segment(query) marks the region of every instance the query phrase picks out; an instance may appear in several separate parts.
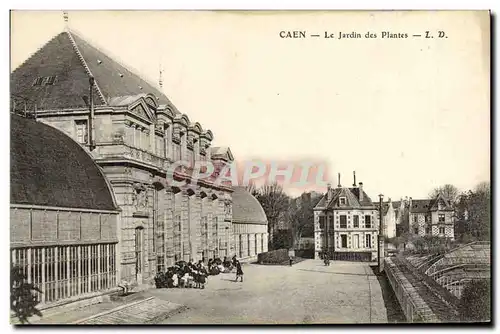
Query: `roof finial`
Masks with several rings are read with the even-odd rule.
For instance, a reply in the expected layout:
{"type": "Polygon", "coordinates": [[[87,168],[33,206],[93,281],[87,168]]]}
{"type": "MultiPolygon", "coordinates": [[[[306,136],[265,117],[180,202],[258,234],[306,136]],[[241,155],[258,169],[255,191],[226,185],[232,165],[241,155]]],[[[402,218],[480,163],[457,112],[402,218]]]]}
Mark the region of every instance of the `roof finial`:
{"type": "Polygon", "coordinates": [[[68,29],[68,26],[69,16],[67,11],[64,11],[63,13],[63,17],[64,21],[65,29],[68,29]]]}
{"type": "Polygon", "coordinates": [[[163,84],[162,73],[163,73],[162,66],[162,61],[160,56],[159,71],[159,86],[161,90],[163,88],[163,84]]]}

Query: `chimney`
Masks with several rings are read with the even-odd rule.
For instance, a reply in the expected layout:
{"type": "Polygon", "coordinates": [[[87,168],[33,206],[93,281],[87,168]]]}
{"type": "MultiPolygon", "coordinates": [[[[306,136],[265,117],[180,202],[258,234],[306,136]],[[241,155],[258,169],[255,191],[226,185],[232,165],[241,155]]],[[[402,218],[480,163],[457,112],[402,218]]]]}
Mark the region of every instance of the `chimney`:
{"type": "Polygon", "coordinates": [[[341,187],[340,178],[341,174],[339,172],[338,175],[338,187],[340,188],[341,187]]]}
{"type": "Polygon", "coordinates": [[[412,204],[412,197],[409,197],[409,206],[411,212],[412,204]]]}
{"type": "Polygon", "coordinates": [[[331,185],[329,182],[327,185],[327,202],[329,203],[331,201],[332,197],[332,192],[331,185]]]}
{"type": "Polygon", "coordinates": [[[356,175],[354,170],[353,173],[353,187],[356,187],[357,186],[356,181],[356,175]]]}
{"type": "Polygon", "coordinates": [[[364,195],[363,190],[363,184],[361,181],[359,184],[359,200],[360,202],[363,201],[363,196],[364,198],[363,193],[364,195]]]}
{"type": "Polygon", "coordinates": [[[93,93],[94,88],[95,80],[93,76],[89,76],[89,96],[90,112],[88,126],[88,130],[89,148],[91,152],[95,147],[94,132],[94,91],[93,93]]]}

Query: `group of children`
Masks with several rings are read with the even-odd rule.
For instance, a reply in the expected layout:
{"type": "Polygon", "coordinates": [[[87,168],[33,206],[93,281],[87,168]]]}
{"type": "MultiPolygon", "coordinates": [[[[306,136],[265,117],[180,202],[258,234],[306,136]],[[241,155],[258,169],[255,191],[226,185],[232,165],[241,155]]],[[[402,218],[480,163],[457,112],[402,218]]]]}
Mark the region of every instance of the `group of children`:
{"type": "Polygon", "coordinates": [[[155,284],[157,288],[199,288],[203,289],[208,282],[208,275],[217,275],[222,272],[229,273],[236,267],[236,283],[240,277],[242,283],[243,281],[243,273],[240,261],[238,261],[235,255],[230,262],[225,256],[222,262],[219,258],[209,260],[207,267],[201,259],[196,265],[193,261],[188,262],[182,261],[177,262],[174,266],[167,268],[166,273],[160,272],[155,276],[155,284]]]}

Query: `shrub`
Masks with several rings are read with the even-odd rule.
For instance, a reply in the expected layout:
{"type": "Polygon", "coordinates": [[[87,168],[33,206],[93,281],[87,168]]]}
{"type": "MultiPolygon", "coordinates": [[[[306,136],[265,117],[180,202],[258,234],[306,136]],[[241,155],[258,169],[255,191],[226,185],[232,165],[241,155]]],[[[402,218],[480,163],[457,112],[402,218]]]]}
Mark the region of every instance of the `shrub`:
{"type": "Polygon", "coordinates": [[[16,317],[22,324],[29,323],[28,318],[34,315],[42,316],[41,312],[35,307],[39,302],[36,292],[41,292],[34,284],[28,282],[26,277],[21,268],[17,267],[11,267],[11,299],[10,308],[16,317]]]}
{"type": "Polygon", "coordinates": [[[289,260],[288,250],[286,249],[278,249],[280,250],[276,250],[258,254],[258,263],[261,264],[288,264],[289,260]]]}
{"type": "Polygon", "coordinates": [[[490,280],[473,280],[466,285],[461,297],[459,311],[461,321],[468,322],[479,322],[490,321],[491,317],[491,293],[490,280]]]}

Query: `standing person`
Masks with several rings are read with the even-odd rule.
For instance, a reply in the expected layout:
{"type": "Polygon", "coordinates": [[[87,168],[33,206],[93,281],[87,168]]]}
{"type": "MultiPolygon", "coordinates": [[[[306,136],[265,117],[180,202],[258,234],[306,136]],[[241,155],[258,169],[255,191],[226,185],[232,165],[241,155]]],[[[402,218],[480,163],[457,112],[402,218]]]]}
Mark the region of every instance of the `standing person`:
{"type": "Polygon", "coordinates": [[[233,266],[236,266],[237,259],[235,254],[232,259],[233,266]]]}
{"type": "Polygon", "coordinates": [[[241,267],[241,263],[240,262],[236,260],[236,269],[237,269],[236,273],[236,277],[235,281],[237,282],[239,277],[240,279],[241,277],[241,282],[243,282],[243,272],[241,267]]]}
{"type": "Polygon", "coordinates": [[[293,262],[293,258],[291,255],[289,258],[289,265],[292,266],[293,262]]]}

